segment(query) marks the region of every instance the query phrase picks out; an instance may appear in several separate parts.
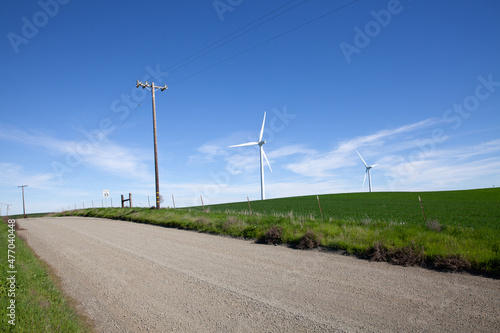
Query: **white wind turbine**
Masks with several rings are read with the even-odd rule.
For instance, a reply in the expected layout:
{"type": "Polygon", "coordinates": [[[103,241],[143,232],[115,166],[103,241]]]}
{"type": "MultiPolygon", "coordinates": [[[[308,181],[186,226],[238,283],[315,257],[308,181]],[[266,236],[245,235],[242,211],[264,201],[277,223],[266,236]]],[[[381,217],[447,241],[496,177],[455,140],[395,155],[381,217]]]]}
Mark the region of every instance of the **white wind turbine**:
{"type": "Polygon", "coordinates": [[[250,142],[242,144],[235,145],[229,146],[232,147],[238,147],[247,146],[258,145],[260,148],[260,165],[261,187],[261,200],[265,200],[265,196],[264,175],[264,168],[263,159],[264,157],[272,173],[272,169],[265,153],[263,149],[263,145],[267,142],[263,140],[262,139],[263,135],[266,116],[266,112],[265,111],[263,121],[259,137],[259,141],[257,142],[250,142]]]}
{"type": "Polygon", "coordinates": [[[370,170],[378,164],[373,164],[375,165],[368,166],[364,159],[362,157],[360,153],[356,150],[357,153],[363,162],[366,168],[365,173],[362,189],[364,188],[364,185],[366,180],[366,176],[368,175],[369,183],[369,192],[372,192],[371,177],[371,175],[370,170]]]}

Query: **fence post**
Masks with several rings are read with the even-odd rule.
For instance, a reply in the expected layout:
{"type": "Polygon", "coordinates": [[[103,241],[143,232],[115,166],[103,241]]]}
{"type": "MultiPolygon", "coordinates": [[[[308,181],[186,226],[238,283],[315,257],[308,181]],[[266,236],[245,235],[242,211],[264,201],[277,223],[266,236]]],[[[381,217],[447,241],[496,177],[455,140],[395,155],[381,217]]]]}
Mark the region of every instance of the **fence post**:
{"type": "Polygon", "coordinates": [[[322,219],[324,220],[324,219],[321,207],[319,196],[317,194],[317,199],[321,215],[322,219]]]}
{"type": "Polygon", "coordinates": [[[133,194],[129,193],[129,204],[131,208],[132,206],[132,195],[133,194]]]}
{"type": "Polygon", "coordinates": [[[249,199],[248,195],[247,194],[247,199],[249,207],[250,213],[251,215],[252,213],[252,211],[249,199]]]}
{"type": "Polygon", "coordinates": [[[124,197],[125,196],[121,195],[121,207],[124,208],[124,197]]]}
{"type": "Polygon", "coordinates": [[[424,219],[425,224],[426,222],[426,218],[424,210],[420,196],[418,197],[419,199],[420,204],[424,219]]]}
{"type": "Polygon", "coordinates": [[[200,195],[201,202],[202,204],[202,208],[204,212],[204,205],[202,195],[200,195]]]}

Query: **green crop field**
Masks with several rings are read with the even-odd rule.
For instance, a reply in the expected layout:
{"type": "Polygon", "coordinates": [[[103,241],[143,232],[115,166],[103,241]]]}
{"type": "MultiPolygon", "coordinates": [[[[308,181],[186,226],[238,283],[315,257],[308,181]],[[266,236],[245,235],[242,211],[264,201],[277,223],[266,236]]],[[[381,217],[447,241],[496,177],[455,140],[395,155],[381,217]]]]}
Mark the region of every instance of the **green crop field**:
{"type": "Polygon", "coordinates": [[[61,214],[111,218],[241,237],[258,239],[268,243],[282,243],[301,248],[322,247],[345,252],[374,260],[382,260],[401,265],[419,265],[425,267],[452,270],[463,270],[500,276],[500,188],[474,190],[431,192],[390,192],[319,195],[319,204],[316,196],[307,196],[257,201],[245,202],[199,207],[154,210],[145,208],[104,208],[76,210],[61,214]],[[419,195],[422,201],[420,206],[419,195]]]}
{"type": "MultiPolygon", "coordinates": [[[[420,196],[426,219],[436,220],[441,224],[477,228],[485,227],[489,228],[500,228],[500,188],[454,191],[426,192],[381,192],[320,195],[318,204],[317,196],[309,196],[273,199],[262,201],[252,201],[249,208],[248,202],[244,202],[206,206],[210,211],[236,211],[240,212],[247,211],[251,208],[253,213],[270,214],[287,214],[302,215],[308,217],[312,216],[317,219],[321,218],[319,205],[320,203],[324,219],[355,221],[368,220],[412,224],[420,224],[424,222],[424,217],[419,201],[420,196]]],[[[202,207],[190,208],[201,210],[202,207]]]]}

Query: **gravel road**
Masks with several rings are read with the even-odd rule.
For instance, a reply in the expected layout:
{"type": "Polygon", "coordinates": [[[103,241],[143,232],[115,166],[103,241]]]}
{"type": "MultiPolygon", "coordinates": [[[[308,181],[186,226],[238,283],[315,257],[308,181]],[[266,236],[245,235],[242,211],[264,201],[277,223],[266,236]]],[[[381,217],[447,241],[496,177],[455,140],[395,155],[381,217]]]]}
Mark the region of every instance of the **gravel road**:
{"type": "Polygon", "coordinates": [[[251,241],[127,222],[91,218],[66,217],[62,218],[32,218],[18,221],[23,235],[32,249],[52,267],[61,280],[65,292],[77,301],[79,310],[93,320],[98,332],[363,332],[406,332],[410,331],[449,332],[498,332],[500,328],[500,281],[476,276],[429,271],[420,268],[393,266],[320,251],[301,251],[279,246],[260,245],[251,241]]]}

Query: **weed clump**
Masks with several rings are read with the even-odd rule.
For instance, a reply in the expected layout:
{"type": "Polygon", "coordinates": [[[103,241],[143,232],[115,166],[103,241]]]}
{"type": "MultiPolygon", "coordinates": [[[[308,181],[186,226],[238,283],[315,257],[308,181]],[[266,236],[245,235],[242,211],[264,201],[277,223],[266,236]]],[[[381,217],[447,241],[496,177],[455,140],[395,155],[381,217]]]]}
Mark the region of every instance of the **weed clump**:
{"type": "Polygon", "coordinates": [[[361,222],[364,226],[370,225],[372,222],[372,220],[368,217],[366,217],[362,219],[361,222]]]}
{"type": "Polygon", "coordinates": [[[226,233],[230,233],[232,229],[234,231],[241,222],[237,217],[233,216],[228,216],[226,220],[221,225],[222,231],[226,233]]]}
{"type": "Polygon", "coordinates": [[[320,237],[316,232],[312,231],[307,231],[302,237],[298,245],[297,246],[298,249],[310,249],[315,248],[319,246],[321,242],[320,237]]]}
{"type": "Polygon", "coordinates": [[[281,243],[282,241],[283,232],[283,228],[279,226],[274,225],[265,232],[264,239],[265,243],[269,244],[270,245],[276,245],[281,243]]]}
{"type": "Polygon", "coordinates": [[[469,260],[463,256],[459,256],[447,257],[438,256],[434,259],[433,266],[436,269],[450,271],[455,272],[466,271],[471,269],[471,264],[469,260]]]}
{"type": "Polygon", "coordinates": [[[410,245],[400,248],[389,249],[380,242],[376,242],[369,256],[371,261],[383,261],[388,262],[395,265],[410,266],[424,266],[424,253],[423,248],[418,248],[414,242],[410,245]]]}
{"type": "Polygon", "coordinates": [[[438,220],[434,220],[430,219],[426,222],[426,226],[428,227],[428,229],[438,232],[440,232],[442,231],[442,227],[438,220]]]}
{"type": "Polygon", "coordinates": [[[208,226],[210,224],[210,220],[208,218],[201,216],[203,217],[199,217],[195,219],[196,223],[200,225],[201,226],[208,226]]]}

